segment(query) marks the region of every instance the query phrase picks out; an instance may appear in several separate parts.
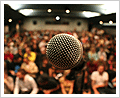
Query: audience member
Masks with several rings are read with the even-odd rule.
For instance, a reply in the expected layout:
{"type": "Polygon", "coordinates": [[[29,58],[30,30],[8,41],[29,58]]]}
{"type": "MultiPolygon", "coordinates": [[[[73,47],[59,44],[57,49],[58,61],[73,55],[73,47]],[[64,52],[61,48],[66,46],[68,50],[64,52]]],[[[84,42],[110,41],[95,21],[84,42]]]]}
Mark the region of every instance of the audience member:
{"type": "Polygon", "coordinates": [[[48,60],[47,57],[43,57],[42,65],[40,67],[40,74],[42,70],[43,73],[45,73],[49,75],[49,68],[51,67],[49,63],[48,64],[48,60]]]}
{"type": "Polygon", "coordinates": [[[57,81],[51,77],[50,77],[45,73],[42,74],[42,75],[37,78],[37,82],[39,87],[39,90],[38,94],[41,93],[48,94],[52,93],[53,94],[58,94],[59,92],[58,91],[60,87],[57,81]]]}
{"type": "Polygon", "coordinates": [[[22,63],[20,68],[25,70],[28,74],[34,78],[36,78],[36,75],[38,72],[39,71],[37,66],[34,62],[30,61],[26,58],[24,58],[23,61],[23,63],[22,63]]]}
{"type": "Polygon", "coordinates": [[[98,70],[93,72],[91,75],[92,85],[91,83],[92,87],[92,88],[94,92],[94,94],[112,94],[113,93],[108,87],[108,81],[109,77],[108,73],[104,71],[104,65],[99,65],[98,68],[98,70]]]}
{"type": "Polygon", "coordinates": [[[37,84],[35,81],[30,75],[26,74],[25,70],[24,69],[20,69],[20,71],[19,69],[16,75],[17,76],[16,79],[15,83],[14,94],[37,94],[38,93],[38,89],[37,84]]]}
{"type": "Polygon", "coordinates": [[[63,75],[59,80],[62,93],[63,94],[73,94],[74,82],[74,80],[69,80],[65,77],[70,73],[71,70],[65,70],[63,75]]]}
{"type": "Polygon", "coordinates": [[[103,48],[102,46],[98,52],[98,58],[100,59],[101,56],[103,56],[103,60],[106,61],[107,59],[107,55],[103,48]]]}
{"type": "Polygon", "coordinates": [[[113,69],[114,59],[114,55],[110,55],[109,59],[108,60],[109,69],[112,70],[113,69]]]}
{"type": "Polygon", "coordinates": [[[6,53],[4,54],[4,58],[5,62],[6,60],[10,62],[12,62],[14,57],[14,55],[10,52],[9,48],[6,53]]]}
{"type": "Polygon", "coordinates": [[[31,51],[31,48],[29,47],[26,48],[26,53],[24,54],[24,58],[29,58],[27,59],[34,62],[36,59],[36,53],[31,51]]]}
{"type": "Polygon", "coordinates": [[[88,58],[91,59],[95,60],[96,62],[98,59],[98,53],[97,55],[95,47],[92,47],[88,53],[88,58]]]}
{"type": "MultiPolygon", "coordinates": [[[[108,74],[108,83],[111,83],[116,85],[114,81],[116,77],[116,36],[114,36],[110,34],[105,33],[104,30],[98,29],[97,27],[93,27],[91,32],[83,30],[84,31],[77,31],[76,29],[73,31],[47,30],[40,30],[28,31],[26,30],[18,32],[14,31],[13,33],[11,32],[6,33],[4,39],[4,58],[5,66],[4,64],[5,70],[6,68],[8,72],[8,76],[12,76],[14,82],[19,69],[23,67],[28,73],[27,75],[32,76],[33,74],[32,78],[36,78],[35,79],[41,75],[45,74],[45,73],[59,84],[59,80],[60,82],[60,87],[61,89],[59,89],[55,92],[54,91],[52,92],[48,90],[44,89],[44,91],[38,93],[59,93],[61,92],[58,90],[61,90],[63,94],[64,93],[74,93],[81,94],[85,93],[86,94],[91,92],[84,92],[83,88],[84,89],[88,89],[89,81],[88,83],[89,79],[88,77],[83,77],[83,75],[86,76],[90,76],[93,72],[97,71],[97,67],[100,65],[104,65],[104,69],[108,74]],[[87,67],[88,71],[88,75],[86,73],[82,74],[81,73],[81,72],[77,74],[75,70],[76,75],[74,75],[76,78],[72,80],[69,79],[68,76],[62,75],[64,74],[64,70],[57,69],[52,66],[51,65],[45,58],[46,58],[46,46],[48,42],[51,38],[57,34],[61,34],[59,33],[65,33],[70,34],[74,36],[79,39],[82,43],[84,52],[83,53],[83,58],[86,60],[85,65],[87,67]],[[22,58],[25,58],[29,60],[29,61],[24,62],[22,58]],[[68,83],[70,85],[65,85],[68,83]],[[71,89],[74,88],[74,91],[71,89]],[[28,64],[25,62],[29,62],[28,64]],[[76,86],[74,85],[78,85],[78,87],[76,86]],[[35,73],[39,72],[38,73],[38,74],[35,73]],[[34,65],[35,67],[32,66],[34,65]],[[86,85],[81,85],[84,84],[86,85]]],[[[114,91],[112,93],[116,93],[115,91],[116,87],[112,88],[110,88],[114,91]]],[[[106,91],[106,86],[102,88],[98,88],[98,92],[99,90],[100,89],[105,89],[106,91]]],[[[20,91],[19,93],[27,93],[21,90],[20,91]]],[[[22,86],[26,89],[28,87],[24,87],[25,85],[22,86]]],[[[31,90],[30,90],[26,92],[28,93],[29,91],[29,94],[31,90]]],[[[53,88],[51,89],[57,89],[55,88],[57,87],[53,88]]],[[[110,92],[111,91],[107,92],[107,93],[111,93],[110,92]]]]}
{"type": "Polygon", "coordinates": [[[12,77],[10,75],[9,77],[6,69],[4,72],[4,94],[12,94],[13,92],[14,86],[14,82],[12,77]]]}

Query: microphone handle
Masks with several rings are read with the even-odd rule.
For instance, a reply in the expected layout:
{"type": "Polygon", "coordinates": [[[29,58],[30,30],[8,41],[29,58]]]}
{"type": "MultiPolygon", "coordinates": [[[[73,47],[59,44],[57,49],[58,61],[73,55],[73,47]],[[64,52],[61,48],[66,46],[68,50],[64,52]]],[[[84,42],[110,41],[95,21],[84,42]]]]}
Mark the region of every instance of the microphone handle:
{"type": "Polygon", "coordinates": [[[82,71],[82,70],[85,65],[86,61],[82,58],[78,65],[70,70],[72,71],[65,77],[69,80],[74,80],[76,76],[75,77],[75,72],[78,71],[82,71]]]}
{"type": "Polygon", "coordinates": [[[85,65],[86,62],[85,59],[82,58],[80,62],[79,61],[78,65],[71,69],[71,70],[75,71],[79,71],[82,70],[85,65]]]}

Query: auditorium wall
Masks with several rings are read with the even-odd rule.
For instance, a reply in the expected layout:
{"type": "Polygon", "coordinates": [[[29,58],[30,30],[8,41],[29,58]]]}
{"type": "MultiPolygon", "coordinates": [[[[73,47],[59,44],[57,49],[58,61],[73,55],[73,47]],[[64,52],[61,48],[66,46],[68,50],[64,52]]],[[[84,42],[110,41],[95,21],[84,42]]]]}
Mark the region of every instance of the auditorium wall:
{"type": "Polygon", "coordinates": [[[76,19],[72,18],[72,19],[67,18],[63,18],[59,21],[62,22],[69,22],[69,24],[68,25],[64,24],[46,24],[46,21],[50,21],[53,22],[51,21],[55,22],[56,20],[53,18],[26,18],[23,22],[22,29],[31,30],[41,30],[42,29],[47,30],[45,29],[52,30],[65,30],[63,31],[67,30],[68,32],[68,30],[73,31],[75,28],[77,31],[88,30],[88,23],[87,19],[76,19]],[[33,23],[33,21],[36,21],[36,24],[33,23]]]}
{"type": "Polygon", "coordinates": [[[117,35],[115,34],[120,32],[116,32],[116,27],[103,27],[103,31],[104,29],[106,33],[108,34],[117,35]]]}

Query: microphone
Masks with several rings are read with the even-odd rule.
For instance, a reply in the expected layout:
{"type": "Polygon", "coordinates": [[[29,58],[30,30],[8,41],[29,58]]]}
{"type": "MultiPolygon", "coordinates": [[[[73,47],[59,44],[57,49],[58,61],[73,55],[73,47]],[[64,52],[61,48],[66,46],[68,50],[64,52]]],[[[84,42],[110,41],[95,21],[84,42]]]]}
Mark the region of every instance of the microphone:
{"type": "Polygon", "coordinates": [[[65,33],[61,34],[58,34],[52,37],[48,43],[47,46],[46,51],[46,55],[49,61],[55,68],[64,70],[71,69],[82,68],[80,64],[81,61],[84,61],[82,60],[83,52],[83,48],[81,42],[73,36],[68,34],[64,34],[65,33]],[[79,66],[79,67],[76,66],[80,65],[79,66]]]}

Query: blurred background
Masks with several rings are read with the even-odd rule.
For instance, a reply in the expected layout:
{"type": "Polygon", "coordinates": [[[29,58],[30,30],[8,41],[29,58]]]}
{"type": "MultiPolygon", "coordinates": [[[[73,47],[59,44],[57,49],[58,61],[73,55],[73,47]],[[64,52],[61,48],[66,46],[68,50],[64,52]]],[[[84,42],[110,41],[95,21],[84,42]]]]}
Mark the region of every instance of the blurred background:
{"type": "MultiPolygon", "coordinates": [[[[94,94],[93,88],[91,86],[90,82],[88,82],[88,78],[92,81],[91,78],[91,74],[95,71],[97,71],[99,65],[104,65],[104,71],[107,72],[109,77],[108,82],[108,88],[110,88],[112,94],[114,94],[116,90],[116,85],[114,80],[116,79],[116,9],[115,5],[111,3],[105,4],[16,4],[12,3],[10,4],[4,4],[4,73],[8,76],[12,78],[13,84],[13,90],[4,80],[5,88],[4,93],[6,94],[11,93],[12,95],[15,91],[15,85],[16,81],[17,73],[19,69],[24,69],[36,82],[38,86],[39,90],[38,94],[47,93],[46,89],[48,90],[48,88],[43,88],[39,85],[38,81],[38,77],[42,75],[47,74],[48,78],[52,78],[58,83],[59,87],[57,90],[52,92],[53,87],[49,88],[51,89],[50,93],[61,94],[68,93],[81,94],[85,94],[85,90],[88,89],[94,94]],[[66,80],[66,76],[70,73],[71,69],[69,71],[57,69],[51,65],[46,57],[46,50],[47,44],[52,37],[61,33],[65,33],[70,34],[74,36],[82,42],[84,52],[83,53],[83,57],[86,61],[84,65],[84,69],[78,70],[80,71],[75,71],[74,75],[74,79],[70,80],[70,79],[66,80]],[[87,86],[83,86],[80,84],[87,84],[87,86]],[[83,73],[87,71],[87,74],[83,73]],[[86,81],[86,77],[88,77],[87,80],[86,81]]],[[[4,77],[5,81],[8,79],[4,77]]]]}

